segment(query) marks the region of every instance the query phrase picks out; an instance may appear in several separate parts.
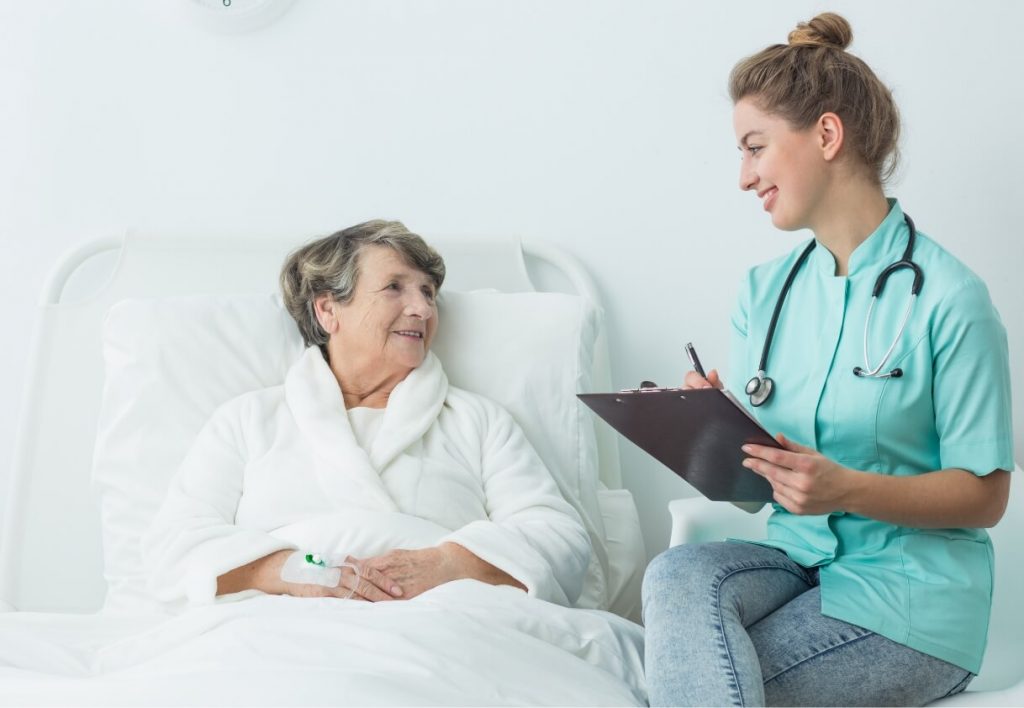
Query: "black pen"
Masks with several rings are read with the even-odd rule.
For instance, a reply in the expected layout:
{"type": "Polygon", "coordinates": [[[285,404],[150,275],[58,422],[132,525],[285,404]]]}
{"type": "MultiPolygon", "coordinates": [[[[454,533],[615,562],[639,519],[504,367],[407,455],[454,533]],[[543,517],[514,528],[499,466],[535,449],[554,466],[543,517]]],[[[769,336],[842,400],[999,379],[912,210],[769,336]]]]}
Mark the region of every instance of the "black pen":
{"type": "Polygon", "coordinates": [[[707,376],[702,366],[692,343],[687,343],[685,346],[686,353],[695,371],[703,378],[707,379],[707,376]]]}

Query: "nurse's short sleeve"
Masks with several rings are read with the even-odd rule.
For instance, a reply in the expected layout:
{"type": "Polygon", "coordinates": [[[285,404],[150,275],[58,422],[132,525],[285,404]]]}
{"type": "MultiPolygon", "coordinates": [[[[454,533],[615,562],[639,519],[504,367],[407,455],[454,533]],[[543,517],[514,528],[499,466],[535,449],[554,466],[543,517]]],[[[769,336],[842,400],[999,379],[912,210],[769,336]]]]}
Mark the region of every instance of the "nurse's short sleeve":
{"type": "Polygon", "coordinates": [[[976,278],[971,278],[950,290],[936,309],[932,329],[934,360],[933,398],[942,469],[962,468],[982,477],[997,469],[1012,470],[1014,466],[1009,361],[1006,331],[983,283],[976,278]]]}

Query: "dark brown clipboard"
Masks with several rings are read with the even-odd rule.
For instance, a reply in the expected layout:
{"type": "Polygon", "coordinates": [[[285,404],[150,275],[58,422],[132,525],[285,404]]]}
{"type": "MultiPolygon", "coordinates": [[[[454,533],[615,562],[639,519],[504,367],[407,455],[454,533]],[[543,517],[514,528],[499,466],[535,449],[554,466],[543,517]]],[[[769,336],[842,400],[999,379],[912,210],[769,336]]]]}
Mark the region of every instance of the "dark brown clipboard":
{"type": "Polygon", "coordinates": [[[747,456],[741,449],[741,444],[752,443],[780,448],[780,444],[749,415],[735,399],[717,389],[647,389],[641,388],[612,393],[577,394],[582,401],[616,430],[689,483],[707,498],[716,501],[772,501],[772,490],[767,480],[742,465],[742,460],[747,456]]]}

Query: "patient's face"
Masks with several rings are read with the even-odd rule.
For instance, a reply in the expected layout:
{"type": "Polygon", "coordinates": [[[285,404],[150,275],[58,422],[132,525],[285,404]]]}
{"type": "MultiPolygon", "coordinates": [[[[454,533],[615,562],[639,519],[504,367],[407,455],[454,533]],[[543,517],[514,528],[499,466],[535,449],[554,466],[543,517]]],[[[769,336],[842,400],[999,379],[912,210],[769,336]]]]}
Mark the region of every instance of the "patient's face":
{"type": "Polygon", "coordinates": [[[434,284],[428,275],[411,266],[393,249],[381,246],[367,246],[360,252],[359,273],[352,299],[337,309],[339,324],[338,335],[347,363],[362,366],[399,370],[417,368],[424,360],[437,326],[437,309],[434,284]]]}

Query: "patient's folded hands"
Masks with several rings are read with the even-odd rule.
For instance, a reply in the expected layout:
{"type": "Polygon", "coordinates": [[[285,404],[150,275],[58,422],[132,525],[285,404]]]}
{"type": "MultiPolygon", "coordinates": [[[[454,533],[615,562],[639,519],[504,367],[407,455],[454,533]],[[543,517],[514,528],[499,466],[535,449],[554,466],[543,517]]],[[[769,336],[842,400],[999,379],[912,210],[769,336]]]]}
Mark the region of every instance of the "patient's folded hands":
{"type": "Polygon", "coordinates": [[[457,558],[447,553],[440,547],[429,547],[424,549],[414,550],[394,549],[380,556],[355,560],[356,565],[369,575],[373,573],[383,573],[401,586],[404,592],[403,599],[410,599],[434,587],[459,578],[457,558]]]}
{"type": "Polygon", "coordinates": [[[380,573],[399,584],[404,592],[401,599],[410,599],[433,588],[450,581],[469,578],[495,585],[510,585],[526,590],[524,586],[508,574],[483,560],[465,548],[455,543],[444,543],[438,546],[415,550],[396,549],[379,556],[360,560],[349,558],[348,561],[356,564],[367,574],[380,573]]]}
{"type": "Polygon", "coordinates": [[[403,599],[407,594],[401,585],[390,575],[368,566],[354,558],[350,556],[345,559],[346,566],[341,567],[341,578],[337,587],[330,590],[332,595],[373,602],[399,599],[403,599]],[[352,569],[358,567],[358,571],[352,569]]]}
{"type": "Polygon", "coordinates": [[[375,557],[360,559],[348,556],[342,564],[313,569],[322,572],[311,574],[288,567],[289,561],[294,565],[302,555],[292,550],[281,550],[221,575],[217,580],[217,596],[252,589],[271,594],[284,594],[300,597],[333,597],[374,602],[412,598],[447,582],[462,579],[474,579],[494,585],[509,585],[525,590],[525,586],[507,573],[485,561],[459,544],[448,542],[438,546],[415,550],[396,549],[375,557]]]}

